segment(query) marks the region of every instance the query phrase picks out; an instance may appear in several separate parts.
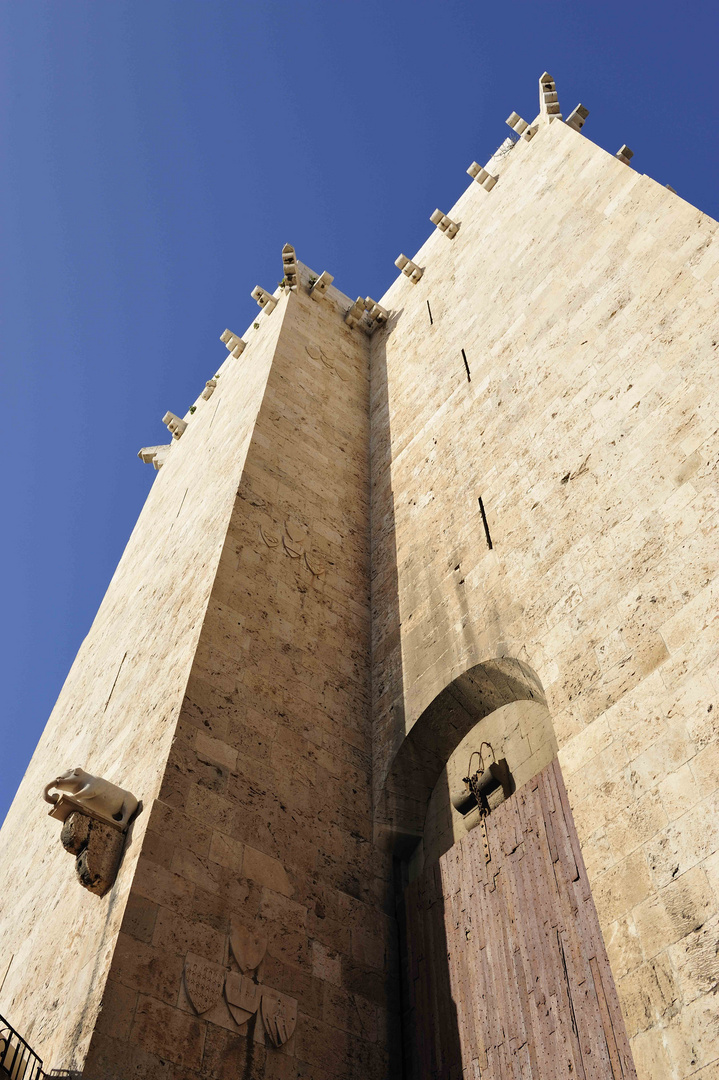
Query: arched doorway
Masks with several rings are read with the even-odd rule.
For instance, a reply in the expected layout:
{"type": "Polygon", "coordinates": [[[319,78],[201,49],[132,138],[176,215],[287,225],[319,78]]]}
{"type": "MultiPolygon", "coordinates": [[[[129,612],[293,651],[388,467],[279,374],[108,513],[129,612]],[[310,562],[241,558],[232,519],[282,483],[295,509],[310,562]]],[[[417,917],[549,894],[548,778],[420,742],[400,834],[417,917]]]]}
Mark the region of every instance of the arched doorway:
{"type": "Polygon", "coordinates": [[[401,943],[404,1060],[406,1080],[486,1080],[635,1079],[636,1073],[557,757],[554,732],[539,681],[527,666],[503,659],[472,668],[448,686],[422,714],[393,763],[384,804],[386,830],[391,831],[398,856],[397,893],[401,943]],[[514,782],[482,818],[476,809],[465,816],[453,808],[450,796],[466,774],[471,753],[490,741],[496,758],[506,758],[514,782]]]}

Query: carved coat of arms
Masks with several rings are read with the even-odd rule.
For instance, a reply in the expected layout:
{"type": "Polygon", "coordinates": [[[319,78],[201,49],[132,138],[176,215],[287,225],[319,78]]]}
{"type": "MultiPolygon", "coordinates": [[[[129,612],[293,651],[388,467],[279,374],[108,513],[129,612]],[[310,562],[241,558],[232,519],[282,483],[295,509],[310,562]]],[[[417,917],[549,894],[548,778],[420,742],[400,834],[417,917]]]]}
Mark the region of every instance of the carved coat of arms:
{"type": "MultiPolygon", "coordinates": [[[[308,531],[307,527],[291,520],[286,520],[281,534],[281,541],[284,551],[290,558],[299,560],[303,559],[306,566],[314,578],[319,578],[326,573],[326,568],[315,555],[310,555],[307,550],[308,538],[308,531]]],[[[267,547],[274,550],[280,542],[280,537],[271,532],[269,528],[259,525],[260,537],[267,547]]],[[[273,523],[272,528],[276,527],[273,523]]]]}
{"type": "Polygon", "coordinates": [[[194,954],[187,954],[184,970],[184,981],[186,991],[191,1003],[199,1015],[206,1012],[221,1000],[222,993],[225,980],[225,971],[223,967],[194,954]]]}
{"type": "Polygon", "coordinates": [[[274,1046],[279,1047],[291,1037],[295,1030],[297,1019],[297,1001],[276,991],[263,987],[260,1007],[260,1011],[265,1031],[274,1046]]]}
{"type": "Polygon", "coordinates": [[[248,976],[235,972],[228,972],[225,979],[225,996],[230,1013],[239,1026],[245,1023],[259,1010],[262,988],[248,976]]]}
{"type": "Polygon", "coordinates": [[[204,1014],[221,1000],[223,992],[229,1013],[240,1027],[259,1012],[265,1034],[273,1046],[280,1047],[292,1037],[297,1024],[297,1000],[259,983],[255,973],[265,956],[268,941],[266,936],[232,920],[230,931],[230,949],[241,971],[229,971],[224,967],[193,954],[187,954],[184,971],[184,983],[190,1003],[198,1014],[204,1014]]]}
{"type": "Polygon", "coordinates": [[[258,967],[264,957],[267,947],[267,937],[259,933],[251,931],[245,926],[232,921],[230,931],[230,943],[233,954],[242,972],[253,971],[258,967]]]}

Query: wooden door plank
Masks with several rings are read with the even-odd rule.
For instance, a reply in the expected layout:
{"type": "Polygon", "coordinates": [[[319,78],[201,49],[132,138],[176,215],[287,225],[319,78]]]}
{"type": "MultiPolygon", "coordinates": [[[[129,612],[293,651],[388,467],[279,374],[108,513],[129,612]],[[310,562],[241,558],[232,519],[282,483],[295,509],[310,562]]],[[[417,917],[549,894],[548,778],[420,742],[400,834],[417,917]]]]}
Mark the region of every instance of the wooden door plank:
{"type": "Polygon", "coordinates": [[[491,859],[486,863],[480,829],[469,832],[404,891],[404,956],[408,989],[404,1016],[415,1025],[411,1056],[420,1077],[447,1080],[551,1080],[566,1076],[578,1080],[637,1080],[561,771],[555,761],[489,815],[486,823],[491,859]]]}

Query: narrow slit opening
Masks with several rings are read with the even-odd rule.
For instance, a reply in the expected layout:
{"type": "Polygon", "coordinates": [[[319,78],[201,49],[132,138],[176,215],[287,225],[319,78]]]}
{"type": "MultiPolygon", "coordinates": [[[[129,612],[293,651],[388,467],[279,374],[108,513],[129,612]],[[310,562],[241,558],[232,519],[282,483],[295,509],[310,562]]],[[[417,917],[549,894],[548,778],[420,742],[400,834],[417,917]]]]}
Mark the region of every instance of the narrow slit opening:
{"type": "Polygon", "coordinates": [[[430,325],[433,325],[433,319],[429,300],[427,300],[427,306],[429,318],[430,325]]]}
{"type": "Polygon", "coordinates": [[[479,507],[484,529],[488,549],[492,550],[493,546],[489,529],[485,510],[482,498],[478,498],[479,507]]]}
{"type": "Polygon", "coordinates": [[[110,692],[106,701],[104,711],[106,711],[120,675],[123,666],[127,655],[127,651],[125,651],[121,661],[116,675],[111,688],[110,692]]]}
{"type": "Polygon", "coordinates": [[[462,356],[465,368],[468,382],[471,382],[471,375],[470,370],[465,351],[466,350],[462,349],[462,356]]]}

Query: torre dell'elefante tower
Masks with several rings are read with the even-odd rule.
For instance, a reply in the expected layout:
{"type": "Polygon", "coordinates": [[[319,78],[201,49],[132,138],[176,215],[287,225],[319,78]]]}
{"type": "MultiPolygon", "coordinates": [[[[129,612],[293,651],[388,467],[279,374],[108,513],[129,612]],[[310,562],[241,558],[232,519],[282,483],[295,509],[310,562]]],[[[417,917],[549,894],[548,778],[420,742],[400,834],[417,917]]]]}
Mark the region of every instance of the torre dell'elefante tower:
{"type": "Polygon", "coordinates": [[[511,136],[472,178],[457,204],[432,213],[433,231],[382,298],[349,298],[284,246],[280,288],[252,291],[261,309],[249,330],[228,329],[187,415],[165,415],[171,441],[139,452],[158,475],[88,635],[84,640],[0,835],[0,1077],[70,1076],[92,1080],[605,1080],[714,1080],[719,1074],[719,661],[719,243],[716,222],[634,167],[628,146],[612,156],[582,134],[586,108],[562,114],[553,80],[545,73],[535,120],[510,115],[511,136]]]}

